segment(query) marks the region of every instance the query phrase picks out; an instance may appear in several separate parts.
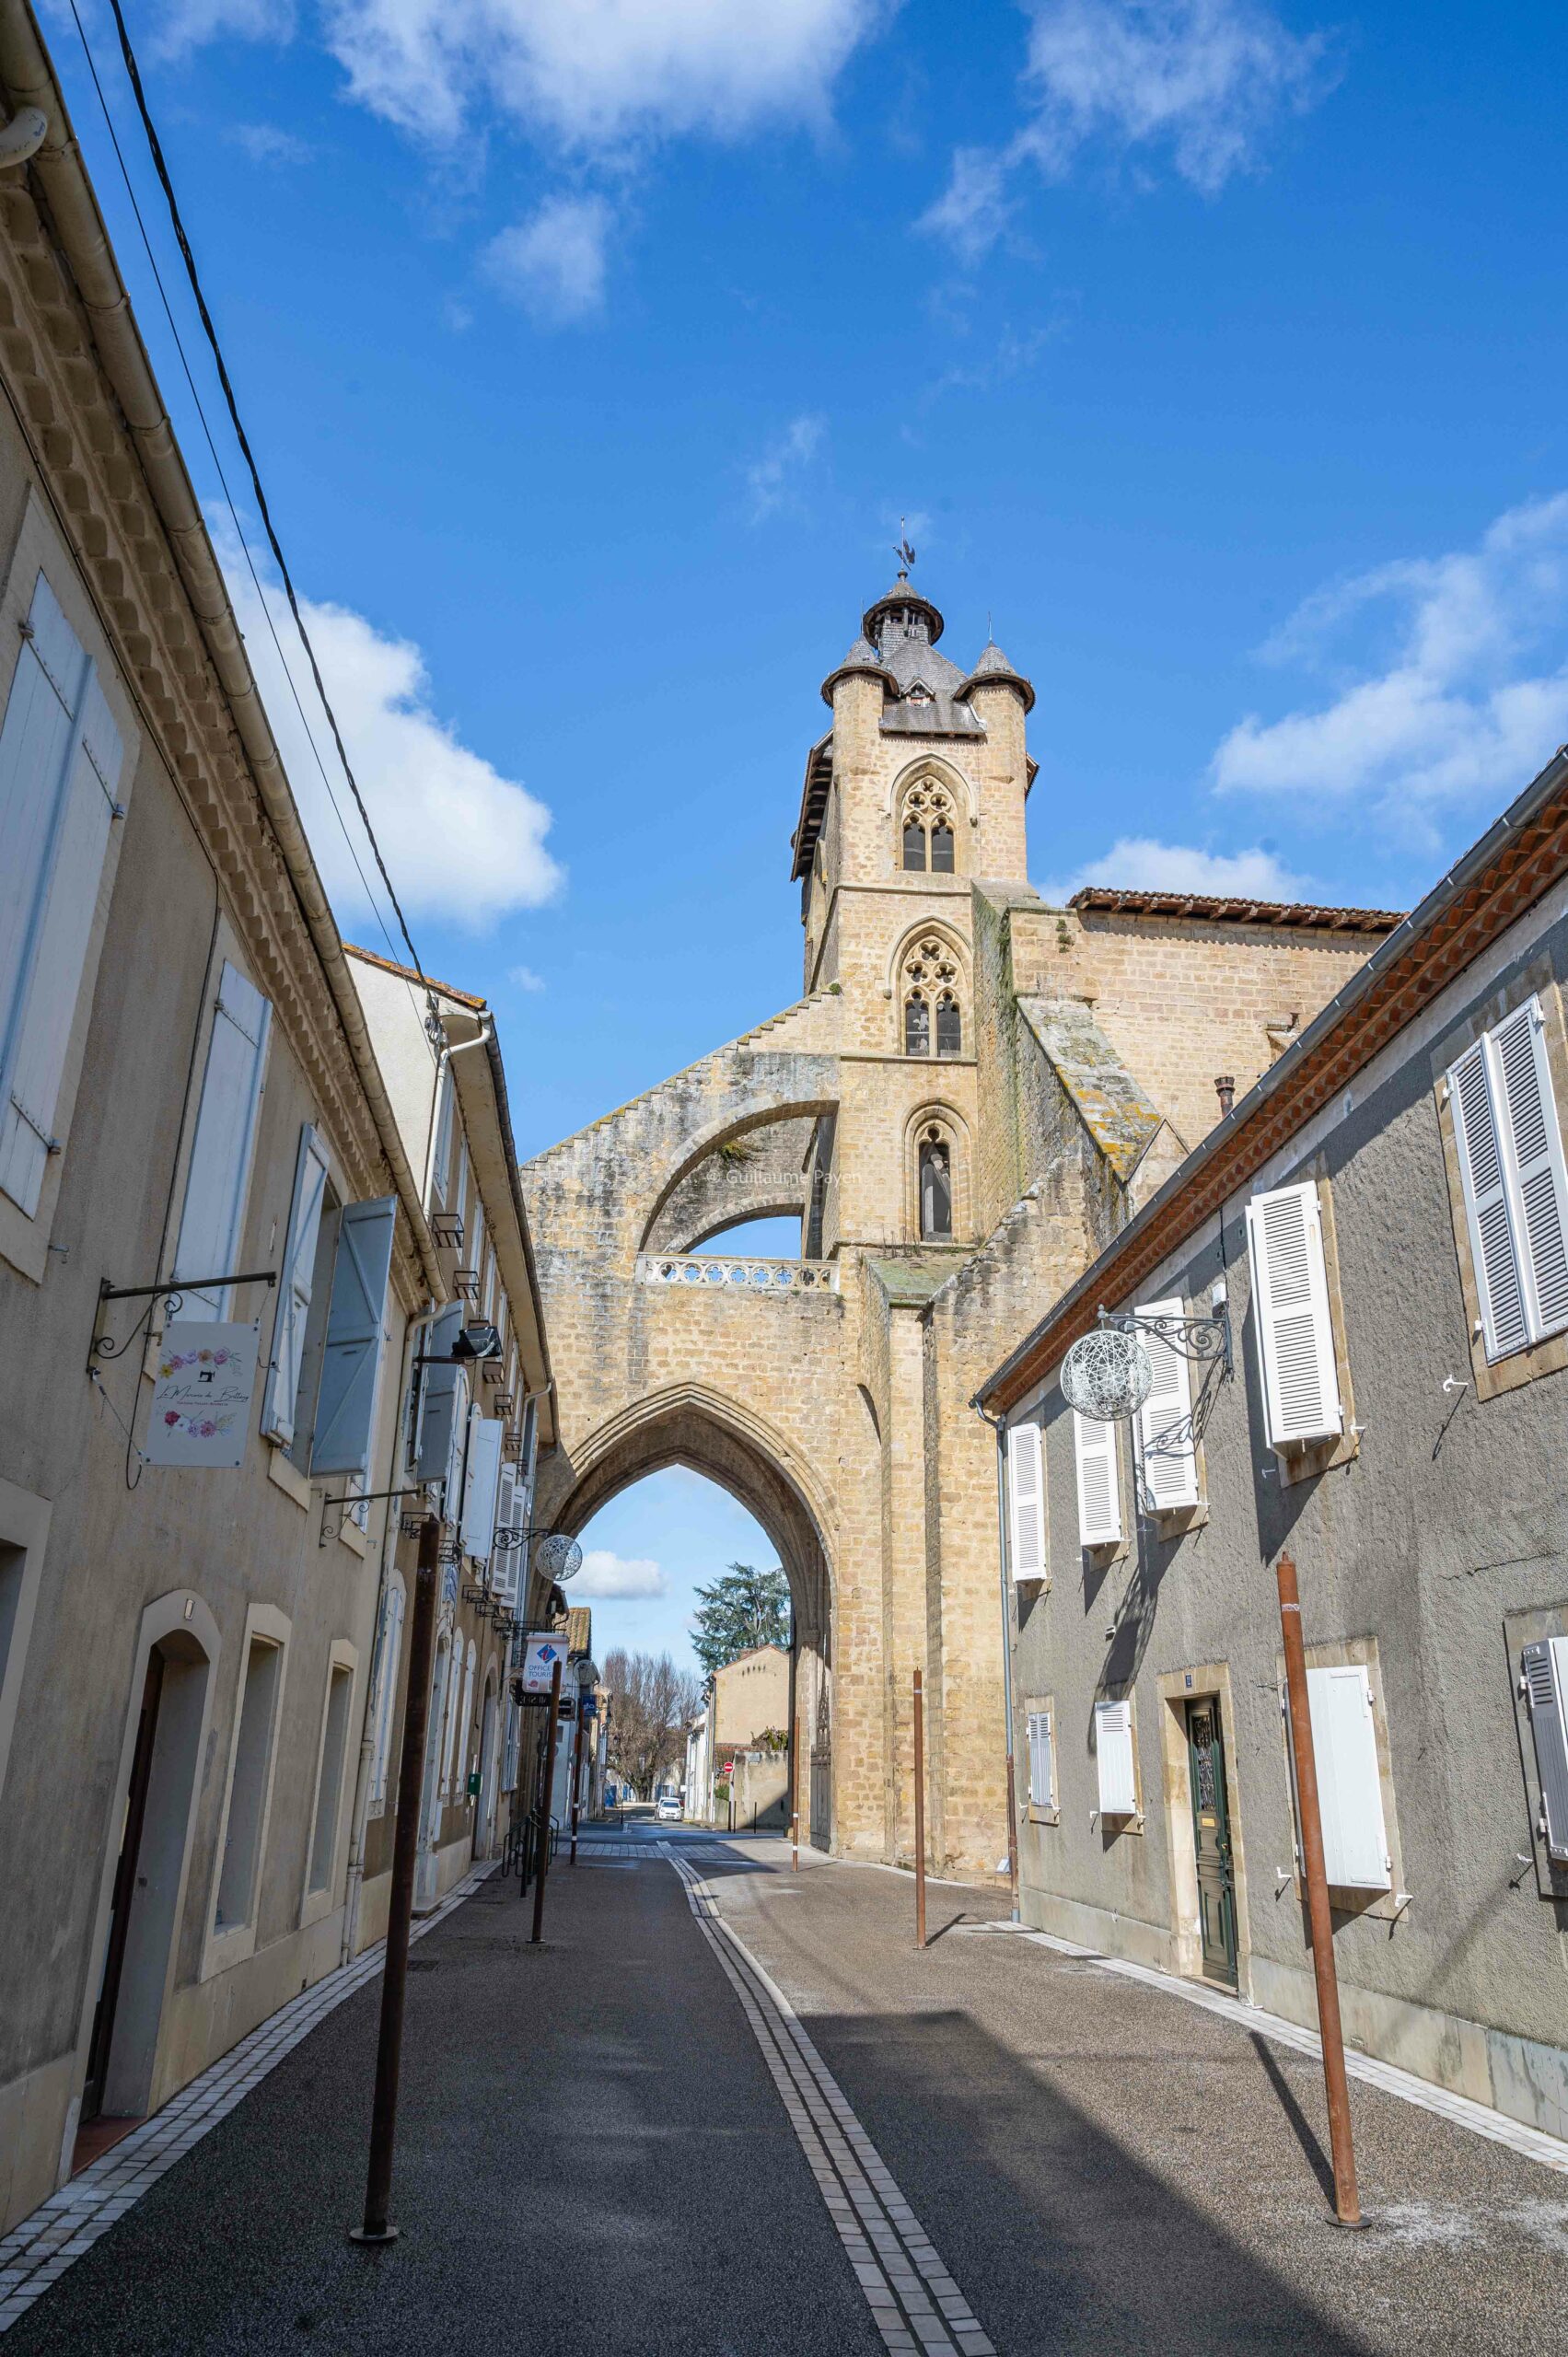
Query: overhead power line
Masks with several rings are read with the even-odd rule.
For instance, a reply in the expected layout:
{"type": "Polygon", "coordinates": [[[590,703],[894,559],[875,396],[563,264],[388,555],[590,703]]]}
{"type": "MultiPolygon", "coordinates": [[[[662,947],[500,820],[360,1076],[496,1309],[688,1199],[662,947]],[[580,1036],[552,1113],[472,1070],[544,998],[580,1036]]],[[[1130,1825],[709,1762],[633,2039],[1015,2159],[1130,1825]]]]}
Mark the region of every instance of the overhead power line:
{"type": "Polygon", "coordinates": [[[145,135],[205,335],[210,346],[235,434],[248,468],[257,505],[353,797],[412,964],[422,981],[428,984],[352,765],[303,615],[284,551],[273,522],[259,469],[239,413],[236,395],[202,284],[158,135],[149,108],[120,0],[110,0],[122,52],[145,135]]]}

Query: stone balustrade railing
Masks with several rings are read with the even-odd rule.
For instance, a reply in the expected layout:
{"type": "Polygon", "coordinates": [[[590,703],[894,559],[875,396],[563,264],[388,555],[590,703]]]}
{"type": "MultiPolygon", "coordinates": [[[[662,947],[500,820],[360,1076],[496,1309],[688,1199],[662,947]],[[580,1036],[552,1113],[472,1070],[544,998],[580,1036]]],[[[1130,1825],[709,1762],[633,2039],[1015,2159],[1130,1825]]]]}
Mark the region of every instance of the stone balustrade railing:
{"type": "Polygon", "coordinates": [[[636,1259],[634,1274],[638,1282],[673,1286],[740,1288],[754,1292],[837,1294],[840,1289],[840,1268],[835,1260],[796,1260],[739,1257],[718,1254],[683,1255],[640,1253],[636,1259]]]}

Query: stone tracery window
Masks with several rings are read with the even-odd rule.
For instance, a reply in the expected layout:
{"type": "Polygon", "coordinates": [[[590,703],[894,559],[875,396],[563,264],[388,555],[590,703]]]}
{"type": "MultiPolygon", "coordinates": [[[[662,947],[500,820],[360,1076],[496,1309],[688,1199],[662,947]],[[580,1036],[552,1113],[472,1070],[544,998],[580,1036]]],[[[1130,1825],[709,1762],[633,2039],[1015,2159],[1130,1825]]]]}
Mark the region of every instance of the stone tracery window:
{"type": "Polygon", "coordinates": [[[904,795],[901,819],[902,867],[908,872],[955,873],[955,829],[953,798],[946,786],[934,778],[917,780],[904,795]]]}
{"type": "Polygon", "coordinates": [[[958,974],[956,956],[939,936],[925,936],[912,946],[904,959],[903,1041],[906,1055],[930,1055],[934,1048],[938,1058],[962,1054],[962,1025],[957,989],[958,974]]]}

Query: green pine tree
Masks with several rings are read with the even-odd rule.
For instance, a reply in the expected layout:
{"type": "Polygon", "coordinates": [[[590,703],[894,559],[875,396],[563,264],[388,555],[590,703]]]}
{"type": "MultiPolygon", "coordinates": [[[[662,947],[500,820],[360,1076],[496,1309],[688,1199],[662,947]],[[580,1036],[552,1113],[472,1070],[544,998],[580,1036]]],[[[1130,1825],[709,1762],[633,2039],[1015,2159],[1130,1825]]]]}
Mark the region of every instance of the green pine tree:
{"type": "Polygon", "coordinates": [[[718,1580],[695,1591],[700,1606],[693,1621],[693,1648],[708,1678],[731,1660],[758,1646],[771,1643],[787,1647],[790,1642],[790,1608],[787,1580],[780,1568],[761,1572],[747,1563],[732,1562],[718,1580]]]}

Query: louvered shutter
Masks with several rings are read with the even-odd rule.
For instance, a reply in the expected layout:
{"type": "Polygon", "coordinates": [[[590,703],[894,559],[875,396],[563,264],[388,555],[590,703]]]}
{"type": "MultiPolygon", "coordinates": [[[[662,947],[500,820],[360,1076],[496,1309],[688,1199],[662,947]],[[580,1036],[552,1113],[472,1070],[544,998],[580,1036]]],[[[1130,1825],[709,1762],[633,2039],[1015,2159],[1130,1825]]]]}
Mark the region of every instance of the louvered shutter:
{"type": "Polygon", "coordinates": [[[1032,1805],[1049,1809],[1054,1806],[1054,1786],[1051,1719],[1050,1711],[1043,1710],[1027,1713],[1027,1737],[1028,1753],[1029,1799],[1032,1805]]]}
{"type": "Polygon", "coordinates": [[[470,1423],[468,1470],[463,1511],[462,1541],[464,1551],[478,1560],[487,1560],[492,1552],[496,1519],[502,1427],[498,1420],[484,1416],[476,1410],[470,1423]]]}
{"type": "Polygon", "coordinates": [[[1275,1447],[1340,1434],[1342,1422],[1321,1227],[1321,1209],[1316,1184],[1311,1181],[1260,1192],[1247,1204],[1249,1249],[1269,1439],[1275,1447]]]}
{"type": "Polygon", "coordinates": [[[1461,1055],[1447,1075],[1472,1260],[1481,1310],[1484,1348],[1489,1363],[1523,1348],[1530,1337],[1504,1172],[1504,1151],[1494,1101],[1492,1068],[1484,1038],[1461,1055]]]}
{"type": "Polygon", "coordinates": [[[431,1182],[431,1209],[448,1209],[454,1102],[454,1083],[451,1066],[449,1061],[443,1062],[437,1095],[435,1138],[433,1144],[431,1182]]]}
{"type": "Polygon", "coordinates": [[[1510,1144],[1508,1171],[1531,1341],[1557,1331],[1568,1324],[1568,1173],[1546,1048],[1543,1015],[1539,999],[1534,996],[1500,1024],[1486,1042],[1505,1117],[1510,1144]]]}
{"type": "Polygon", "coordinates": [[[124,750],[90,661],[76,641],[43,576],[39,575],[29,616],[32,637],[22,648],[0,738],[0,836],[14,871],[0,895],[0,1187],[30,1217],[36,1211],[53,1136],[55,1115],[119,789],[124,750]]]}
{"type": "Polygon", "coordinates": [[[1042,1578],[1045,1574],[1045,1523],[1040,1427],[1031,1418],[1010,1426],[1007,1434],[1008,1485],[1010,1501],[1012,1575],[1015,1581],[1042,1578]]]}
{"type": "MultiPolygon", "coordinates": [[[[451,1452],[453,1426],[458,1399],[459,1369],[452,1363],[428,1364],[420,1368],[420,1415],[415,1467],[421,1481],[437,1480],[446,1475],[451,1452]]],[[[462,1326],[462,1304],[449,1304],[426,1333],[423,1350],[432,1359],[446,1363],[462,1326]]]]}
{"type": "Polygon", "coordinates": [[[1134,1816],[1137,1808],[1132,1724],[1131,1700],[1098,1702],[1095,1706],[1095,1721],[1099,1811],[1106,1816],[1134,1816]]]}
{"type": "Polygon", "coordinates": [[[1326,1877],[1330,1885],[1352,1888],[1387,1890],[1391,1884],[1369,1676],[1360,1664],[1308,1669],[1307,1679],[1311,1729],[1324,1843],[1326,1877]]]}
{"type": "Polygon", "coordinates": [[[1118,1541],[1122,1538],[1116,1426],[1085,1418],[1074,1410],[1073,1418],[1074,1440],[1080,1546],[1086,1549],[1118,1541]]]}
{"type": "Polygon", "coordinates": [[[1149,1357],[1155,1380],[1138,1416],[1144,1485],[1152,1511],[1156,1513],[1190,1507],[1198,1503],[1196,1456],[1191,1427],[1191,1395],[1188,1363],[1174,1342],[1144,1322],[1167,1318],[1179,1321],[1186,1315],[1179,1298],[1141,1306],[1137,1310],[1139,1340],[1149,1357]]]}
{"type": "Polygon", "coordinates": [[[1522,1649],[1521,1665],[1535,1749],[1541,1798],[1540,1831],[1552,1861],[1568,1864],[1568,1637],[1559,1636],[1528,1643],[1522,1649]]]}
{"type": "MultiPolygon", "coordinates": [[[[234,967],[225,963],[212,1027],[196,1126],[188,1168],[174,1278],[205,1279],[235,1272],[251,1164],[271,1016],[271,1005],[234,967]]],[[[227,1298],[226,1287],[185,1288],[184,1314],[222,1318],[227,1298]]]]}
{"type": "Polygon", "coordinates": [[[458,1368],[458,1389],[454,1406],[450,1446],[445,1471],[444,1503],[446,1518],[452,1523],[460,1523],[462,1496],[465,1480],[470,1413],[470,1380],[466,1367],[458,1368]]]}
{"type": "Polygon", "coordinates": [[[274,1326],[273,1346],[261,1430],[285,1446],[292,1441],[328,1168],[326,1150],[319,1132],[308,1123],[301,1132],[274,1326]]]}
{"type": "MultiPolygon", "coordinates": [[[[496,1531],[517,1528],[516,1499],[517,1470],[515,1463],[503,1459],[499,1466],[495,1523],[496,1531]]],[[[503,1603],[509,1606],[516,1601],[518,1549],[509,1548],[495,1552],[493,1557],[492,1583],[494,1593],[503,1603]]]]}
{"type": "Polygon", "coordinates": [[[369,1463],[376,1400],[384,1343],[384,1325],[397,1204],[395,1196],[345,1205],[342,1213],[324,1344],[311,1457],[311,1474],[365,1474],[369,1463]]]}
{"type": "Polygon", "coordinates": [[[384,1803],[387,1793],[392,1727],[405,1604],[403,1591],[399,1586],[389,1586],[385,1598],[380,1657],[377,1671],[377,1694],[372,1773],[371,1802],[384,1803]]]}

